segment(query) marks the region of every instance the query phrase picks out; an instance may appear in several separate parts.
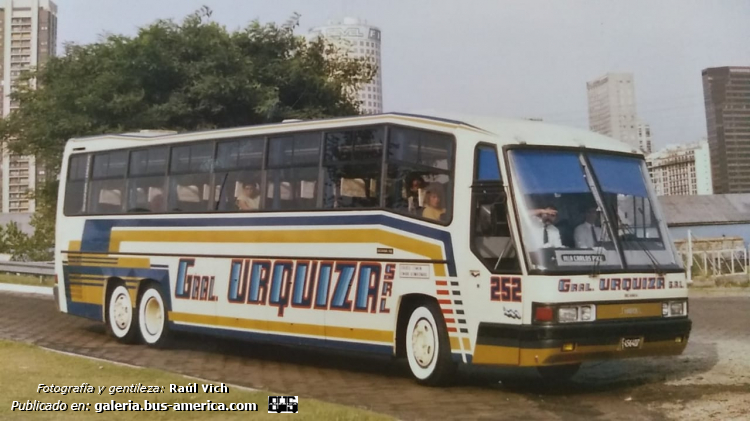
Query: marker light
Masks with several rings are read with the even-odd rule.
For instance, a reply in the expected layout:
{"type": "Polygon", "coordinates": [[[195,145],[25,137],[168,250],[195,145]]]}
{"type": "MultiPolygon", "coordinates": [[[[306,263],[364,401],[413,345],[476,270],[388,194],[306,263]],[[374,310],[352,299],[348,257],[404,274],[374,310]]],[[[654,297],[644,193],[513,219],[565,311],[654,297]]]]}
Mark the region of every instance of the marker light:
{"type": "Polygon", "coordinates": [[[564,343],[562,347],[562,351],[567,352],[569,352],[575,350],[575,343],[564,343]]]}
{"type": "Polygon", "coordinates": [[[537,321],[548,322],[553,320],[553,309],[550,307],[536,307],[535,314],[535,320],[537,321]]]}

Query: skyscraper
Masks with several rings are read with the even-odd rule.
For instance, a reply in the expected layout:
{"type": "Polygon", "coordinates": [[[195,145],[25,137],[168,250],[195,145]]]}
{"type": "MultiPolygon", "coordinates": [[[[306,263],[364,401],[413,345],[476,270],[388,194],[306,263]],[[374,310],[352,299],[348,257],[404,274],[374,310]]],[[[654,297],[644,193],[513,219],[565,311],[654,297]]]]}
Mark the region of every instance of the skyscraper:
{"type": "Polygon", "coordinates": [[[603,76],[587,83],[587,90],[589,114],[589,124],[590,130],[618,139],[630,145],[636,150],[640,149],[636,108],[635,92],[632,73],[608,73],[603,76]]]}
{"type": "Polygon", "coordinates": [[[645,154],[650,154],[652,151],[652,147],[651,132],[650,125],[642,121],[637,124],[638,129],[638,133],[639,145],[641,151],[645,154]]]}
{"type": "Polygon", "coordinates": [[[709,148],[710,154],[714,194],[739,193],[750,193],[750,67],[718,67],[703,69],[702,74],[709,148]]]}
{"type": "MultiPolygon", "coordinates": [[[[56,54],[57,30],[57,6],[51,0],[0,0],[0,41],[2,58],[0,62],[3,80],[0,89],[2,96],[1,112],[3,118],[19,106],[11,101],[9,95],[22,72],[42,64],[56,54]]],[[[2,157],[2,212],[34,212],[34,201],[28,198],[29,190],[35,189],[38,176],[44,176],[43,169],[38,172],[34,157],[24,156],[14,156],[3,150],[2,157]]]]}
{"type": "Polygon", "coordinates": [[[357,96],[361,104],[361,108],[365,114],[373,114],[382,113],[383,109],[382,104],[381,35],[381,31],[376,27],[367,24],[367,21],[356,18],[348,17],[340,21],[329,21],[326,25],[312,28],[309,32],[309,38],[323,36],[347,52],[350,57],[367,59],[377,67],[377,72],[371,82],[358,87],[357,96]]]}

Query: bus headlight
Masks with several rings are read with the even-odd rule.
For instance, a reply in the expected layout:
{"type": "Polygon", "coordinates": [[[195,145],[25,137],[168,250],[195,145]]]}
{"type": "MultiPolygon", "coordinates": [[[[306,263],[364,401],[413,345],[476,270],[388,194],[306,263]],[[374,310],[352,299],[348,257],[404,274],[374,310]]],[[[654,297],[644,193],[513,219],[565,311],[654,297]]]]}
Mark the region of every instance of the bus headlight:
{"type": "Polygon", "coordinates": [[[595,315],[596,313],[594,305],[587,304],[587,305],[566,306],[562,306],[558,308],[557,318],[558,322],[563,323],[582,322],[586,322],[595,320],[595,315]]]}
{"type": "Polygon", "coordinates": [[[668,301],[662,303],[662,313],[663,317],[674,317],[683,316],[687,315],[687,301],[668,301]]]}

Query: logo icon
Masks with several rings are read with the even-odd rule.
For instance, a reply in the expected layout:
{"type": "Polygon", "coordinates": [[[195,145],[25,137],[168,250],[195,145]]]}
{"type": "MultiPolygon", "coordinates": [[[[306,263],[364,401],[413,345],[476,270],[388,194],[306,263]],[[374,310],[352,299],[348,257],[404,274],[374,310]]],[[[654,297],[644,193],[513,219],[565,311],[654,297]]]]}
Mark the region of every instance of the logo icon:
{"type": "Polygon", "coordinates": [[[505,317],[507,317],[515,319],[521,319],[521,315],[519,311],[515,309],[508,309],[504,307],[503,308],[503,312],[505,317]]]}
{"type": "Polygon", "coordinates": [[[268,413],[298,413],[298,396],[268,396],[268,413]]]}

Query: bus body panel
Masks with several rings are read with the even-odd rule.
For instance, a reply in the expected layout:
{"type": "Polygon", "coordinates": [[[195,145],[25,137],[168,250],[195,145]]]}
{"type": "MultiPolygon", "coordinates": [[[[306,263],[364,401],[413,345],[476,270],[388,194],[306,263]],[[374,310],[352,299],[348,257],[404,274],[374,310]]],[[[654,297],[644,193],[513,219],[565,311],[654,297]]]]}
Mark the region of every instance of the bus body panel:
{"type": "MultiPolygon", "coordinates": [[[[688,317],[668,319],[655,314],[665,301],[688,298],[684,273],[612,273],[597,275],[528,275],[527,262],[519,251],[519,270],[509,274],[491,270],[471,251],[472,171],[475,147],[481,142],[496,145],[503,185],[510,204],[514,204],[502,147],[532,137],[533,128],[519,134],[387,115],[377,118],[343,119],[340,124],[312,122],[217,132],[213,137],[199,133],[148,140],[154,144],[178,144],[184,141],[227,138],[246,133],[264,135],[304,129],[342,129],[365,125],[394,123],[453,134],[456,139],[452,222],[445,227],[383,210],[318,210],[311,212],[206,213],[193,214],[64,216],[65,182],[60,183],[55,270],[59,275],[55,299],[62,312],[104,321],[107,283],[111,278],[124,281],[132,296],[134,308],[144,281],[157,282],[165,295],[172,329],[291,344],[323,346],[395,354],[399,311],[404,297],[418,295],[434,300],[442,313],[454,360],[467,363],[513,366],[534,366],[568,364],[598,359],[680,354],[684,349],[691,329],[688,317]],[[554,324],[534,323],[535,307],[541,305],[593,305],[607,318],[587,323],[554,324]],[[632,349],[622,349],[623,340],[641,339],[632,349]]],[[[86,144],[86,153],[143,145],[142,141],[116,137],[98,141],[71,141],[66,147],[61,173],[66,175],[73,148],[86,144]]],[[[512,247],[522,251],[517,206],[507,206],[512,247]]],[[[620,154],[628,149],[611,145],[620,154]]]]}

